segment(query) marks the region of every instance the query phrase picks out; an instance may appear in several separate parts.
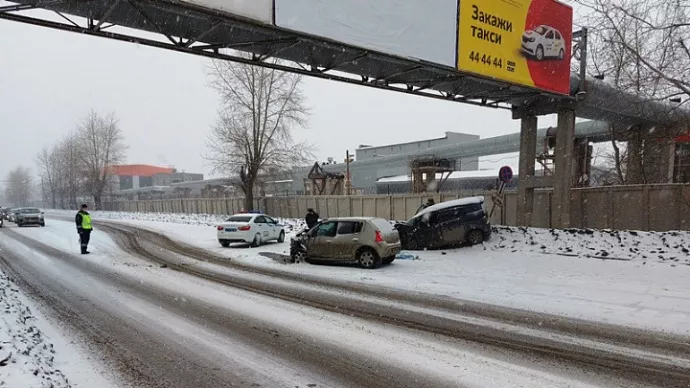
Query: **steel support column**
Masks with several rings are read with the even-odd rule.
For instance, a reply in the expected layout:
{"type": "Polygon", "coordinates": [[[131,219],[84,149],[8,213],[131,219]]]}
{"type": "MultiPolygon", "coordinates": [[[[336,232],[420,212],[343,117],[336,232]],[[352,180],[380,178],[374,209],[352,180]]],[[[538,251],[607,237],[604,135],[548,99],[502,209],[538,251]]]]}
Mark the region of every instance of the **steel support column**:
{"type": "Polygon", "coordinates": [[[534,188],[526,183],[535,175],[535,160],[537,137],[537,116],[526,116],[521,119],[521,133],[520,142],[518,195],[516,224],[520,226],[531,226],[534,202],[534,188]]]}
{"type": "Polygon", "coordinates": [[[559,109],[558,114],[558,126],[557,130],[555,154],[555,167],[554,186],[552,204],[552,226],[556,228],[565,228],[570,227],[571,195],[571,188],[573,188],[575,159],[574,151],[575,131],[575,111],[568,109],[559,109]]]}

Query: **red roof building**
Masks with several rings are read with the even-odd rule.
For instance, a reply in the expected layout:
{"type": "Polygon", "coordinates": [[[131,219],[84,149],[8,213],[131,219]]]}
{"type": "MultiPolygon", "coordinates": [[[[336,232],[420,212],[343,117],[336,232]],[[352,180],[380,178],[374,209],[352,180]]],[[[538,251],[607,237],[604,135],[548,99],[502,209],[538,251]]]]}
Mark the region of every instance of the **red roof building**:
{"type": "Polygon", "coordinates": [[[110,167],[111,174],[117,176],[127,176],[131,177],[135,176],[144,177],[151,177],[156,174],[162,173],[163,174],[168,174],[175,173],[177,169],[166,167],[162,167],[150,165],[138,164],[131,165],[118,165],[110,167]]]}

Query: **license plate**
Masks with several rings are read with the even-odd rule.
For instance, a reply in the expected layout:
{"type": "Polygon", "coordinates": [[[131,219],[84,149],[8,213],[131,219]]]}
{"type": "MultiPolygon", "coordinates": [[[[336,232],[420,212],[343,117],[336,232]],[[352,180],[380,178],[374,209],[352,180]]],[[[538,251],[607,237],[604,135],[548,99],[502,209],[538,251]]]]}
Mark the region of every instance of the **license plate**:
{"type": "Polygon", "coordinates": [[[225,231],[228,232],[235,232],[238,230],[235,228],[225,228],[225,231]]]}

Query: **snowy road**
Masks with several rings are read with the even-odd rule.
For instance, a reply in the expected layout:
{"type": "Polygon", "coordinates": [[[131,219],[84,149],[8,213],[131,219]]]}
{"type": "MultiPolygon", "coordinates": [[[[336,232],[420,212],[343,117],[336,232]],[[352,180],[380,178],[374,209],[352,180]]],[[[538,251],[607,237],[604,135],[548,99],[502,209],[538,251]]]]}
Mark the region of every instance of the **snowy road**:
{"type": "Polygon", "coordinates": [[[98,223],[92,246],[95,253],[89,256],[73,255],[78,249],[72,224],[51,219],[46,228],[2,228],[0,243],[3,268],[20,280],[20,285],[52,312],[54,317],[72,326],[76,335],[107,363],[106,367],[118,372],[123,381],[116,386],[149,387],[494,387],[686,386],[690,378],[690,345],[687,338],[623,328],[478,303],[456,300],[240,265],[212,253],[168,240],[154,232],[114,223],[98,223]]]}

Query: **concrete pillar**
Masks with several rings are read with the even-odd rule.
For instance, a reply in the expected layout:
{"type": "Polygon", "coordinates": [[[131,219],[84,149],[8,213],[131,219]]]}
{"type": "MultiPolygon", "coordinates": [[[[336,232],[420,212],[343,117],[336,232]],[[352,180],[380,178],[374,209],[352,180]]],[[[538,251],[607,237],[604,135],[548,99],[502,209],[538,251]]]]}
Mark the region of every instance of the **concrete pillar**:
{"type": "Polygon", "coordinates": [[[675,157],[675,144],[669,134],[665,131],[659,128],[658,133],[647,134],[644,144],[644,156],[643,169],[646,180],[645,183],[668,183],[672,182],[673,172],[673,166],[675,157]]]}
{"type": "Polygon", "coordinates": [[[627,146],[628,155],[626,173],[626,184],[641,184],[645,182],[642,162],[643,148],[642,134],[640,132],[640,128],[637,126],[631,130],[630,138],[628,139],[627,146]]]}
{"type": "Polygon", "coordinates": [[[527,182],[535,173],[535,160],[537,137],[537,116],[528,116],[521,119],[521,132],[520,143],[519,166],[518,198],[517,203],[517,215],[516,222],[518,226],[530,226],[532,222],[533,209],[534,203],[534,188],[528,186],[527,182]]]}
{"type": "Polygon", "coordinates": [[[554,187],[552,203],[552,225],[556,228],[565,228],[570,227],[571,193],[571,189],[573,186],[575,157],[574,152],[575,128],[575,111],[568,109],[559,109],[558,114],[558,130],[556,138],[554,187]]]}

